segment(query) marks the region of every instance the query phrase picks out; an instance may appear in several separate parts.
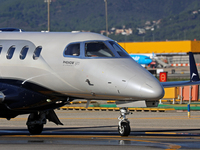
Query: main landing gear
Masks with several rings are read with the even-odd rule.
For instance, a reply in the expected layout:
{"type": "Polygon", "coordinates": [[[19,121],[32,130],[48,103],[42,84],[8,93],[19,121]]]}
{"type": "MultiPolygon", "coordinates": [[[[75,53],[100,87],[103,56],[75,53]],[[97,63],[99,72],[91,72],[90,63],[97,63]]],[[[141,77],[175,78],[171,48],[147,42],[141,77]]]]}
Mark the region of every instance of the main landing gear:
{"type": "Polygon", "coordinates": [[[120,116],[117,118],[121,121],[119,121],[118,131],[121,136],[128,136],[129,135],[131,131],[130,127],[130,123],[128,119],[127,120],[126,115],[129,115],[130,113],[130,112],[127,108],[123,107],[125,108],[121,108],[120,111],[120,116]]]}
{"type": "Polygon", "coordinates": [[[33,113],[32,112],[29,116],[26,124],[29,131],[31,135],[36,135],[41,134],[41,133],[43,130],[44,123],[45,125],[47,121],[48,118],[48,120],[53,122],[58,125],[63,125],[58,118],[54,111],[55,110],[49,110],[47,111],[42,111],[33,113]]]}
{"type": "Polygon", "coordinates": [[[42,130],[43,132],[43,127],[45,123],[46,125],[46,114],[43,112],[38,113],[40,114],[36,113],[32,113],[29,115],[26,125],[27,123],[27,127],[31,135],[34,135],[41,134],[42,130]]]}

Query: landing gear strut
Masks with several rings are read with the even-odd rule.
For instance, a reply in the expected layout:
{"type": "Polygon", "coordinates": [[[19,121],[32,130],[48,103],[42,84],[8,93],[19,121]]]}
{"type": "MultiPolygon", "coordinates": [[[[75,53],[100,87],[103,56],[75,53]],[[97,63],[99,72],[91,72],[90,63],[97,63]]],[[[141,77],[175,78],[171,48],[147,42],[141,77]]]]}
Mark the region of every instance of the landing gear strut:
{"type": "Polygon", "coordinates": [[[128,136],[129,135],[131,130],[130,127],[130,123],[128,119],[127,120],[126,115],[129,115],[130,113],[130,111],[126,108],[124,107],[120,109],[120,116],[117,118],[121,121],[119,121],[118,131],[121,136],[128,136]]]}

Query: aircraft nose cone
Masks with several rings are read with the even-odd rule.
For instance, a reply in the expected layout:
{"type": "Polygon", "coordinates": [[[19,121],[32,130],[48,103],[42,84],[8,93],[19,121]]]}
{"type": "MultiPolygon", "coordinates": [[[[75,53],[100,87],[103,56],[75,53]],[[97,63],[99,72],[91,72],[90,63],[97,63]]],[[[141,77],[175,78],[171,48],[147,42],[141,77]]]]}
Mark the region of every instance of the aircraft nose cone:
{"type": "Polygon", "coordinates": [[[148,61],[147,59],[147,64],[149,64],[153,61],[150,59],[148,61]]]}
{"type": "Polygon", "coordinates": [[[141,86],[140,91],[141,96],[148,99],[152,99],[153,101],[153,99],[157,100],[162,98],[164,95],[164,90],[162,86],[161,86],[159,82],[155,81],[147,80],[149,81],[147,81],[141,86]]]}

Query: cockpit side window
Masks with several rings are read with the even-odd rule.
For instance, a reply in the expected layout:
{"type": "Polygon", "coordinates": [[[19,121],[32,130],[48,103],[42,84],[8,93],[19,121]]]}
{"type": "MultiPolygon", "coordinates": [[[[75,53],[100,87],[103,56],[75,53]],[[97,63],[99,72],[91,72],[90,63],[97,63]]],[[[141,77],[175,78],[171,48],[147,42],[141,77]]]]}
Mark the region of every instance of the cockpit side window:
{"type": "Polygon", "coordinates": [[[85,43],[85,56],[88,57],[114,57],[114,55],[110,49],[102,42],[87,42],[89,43],[85,43]]]}
{"type": "Polygon", "coordinates": [[[41,46],[38,46],[35,50],[33,54],[33,59],[36,60],[39,58],[42,48],[41,46]]]}
{"type": "Polygon", "coordinates": [[[73,56],[79,56],[80,54],[80,43],[75,43],[77,44],[71,44],[66,47],[64,51],[64,55],[73,56]]]}
{"type": "Polygon", "coordinates": [[[109,42],[111,45],[116,51],[119,55],[119,56],[124,57],[129,57],[129,55],[120,45],[113,41],[109,41],[109,42]]]}
{"type": "Polygon", "coordinates": [[[13,56],[15,50],[15,46],[11,46],[7,52],[6,58],[9,59],[11,59],[13,56]]]}

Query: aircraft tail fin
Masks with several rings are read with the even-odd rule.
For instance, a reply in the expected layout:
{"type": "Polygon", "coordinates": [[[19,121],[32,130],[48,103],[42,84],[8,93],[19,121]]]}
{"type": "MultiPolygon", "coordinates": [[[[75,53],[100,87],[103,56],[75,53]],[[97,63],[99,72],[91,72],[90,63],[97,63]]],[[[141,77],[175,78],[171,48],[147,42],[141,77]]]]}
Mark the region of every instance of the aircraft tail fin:
{"type": "Polygon", "coordinates": [[[190,68],[190,80],[191,82],[198,81],[199,81],[199,76],[196,65],[193,54],[192,52],[189,52],[189,56],[190,68]]]}

